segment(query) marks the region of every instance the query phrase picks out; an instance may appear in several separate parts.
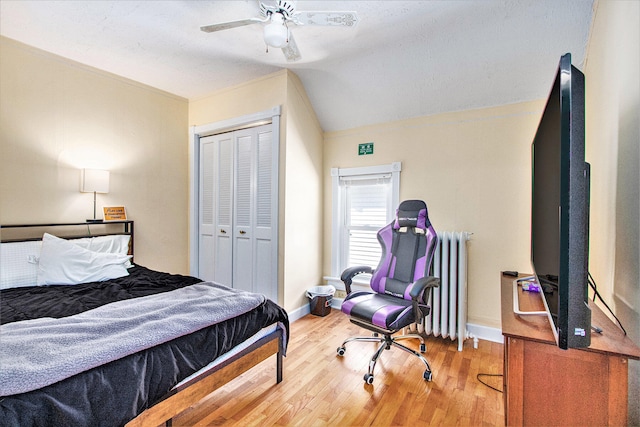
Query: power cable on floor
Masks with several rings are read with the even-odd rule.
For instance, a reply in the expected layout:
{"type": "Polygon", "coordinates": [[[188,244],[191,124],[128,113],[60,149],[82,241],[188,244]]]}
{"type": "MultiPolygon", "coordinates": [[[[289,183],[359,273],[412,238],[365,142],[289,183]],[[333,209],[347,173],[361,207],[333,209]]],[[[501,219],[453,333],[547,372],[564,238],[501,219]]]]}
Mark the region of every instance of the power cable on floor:
{"type": "Polygon", "coordinates": [[[477,380],[482,384],[492,389],[501,393],[504,391],[502,390],[494,387],[485,382],[480,378],[481,376],[498,377],[503,377],[503,374],[492,374],[482,373],[478,373],[477,376],[477,380]]]}

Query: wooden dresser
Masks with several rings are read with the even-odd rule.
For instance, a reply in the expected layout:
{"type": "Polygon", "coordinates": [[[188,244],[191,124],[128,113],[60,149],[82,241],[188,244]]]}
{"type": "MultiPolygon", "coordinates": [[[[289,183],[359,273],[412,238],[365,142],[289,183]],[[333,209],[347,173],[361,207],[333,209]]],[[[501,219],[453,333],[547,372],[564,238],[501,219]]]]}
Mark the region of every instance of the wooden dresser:
{"type": "MultiPolygon", "coordinates": [[[[501,300],[502,332],[504,336],[504,399],[506,426],[528,425],[563,426],[573,425],[588,426],[623,426],[627,425],[628,359],[640,359],[640,349],[594,304],[590,302],[592,313],[592,324],[602,328],[602,334],[592,332],[590,348],[561,350],[557,345],[547,316],[520,316],[513,312],[513,277],[501,276],[501,300]]],[[[521,311],[540,311],[545,309],[539,294],[527,292],[518,287],[518,298],[521,311]]]]}

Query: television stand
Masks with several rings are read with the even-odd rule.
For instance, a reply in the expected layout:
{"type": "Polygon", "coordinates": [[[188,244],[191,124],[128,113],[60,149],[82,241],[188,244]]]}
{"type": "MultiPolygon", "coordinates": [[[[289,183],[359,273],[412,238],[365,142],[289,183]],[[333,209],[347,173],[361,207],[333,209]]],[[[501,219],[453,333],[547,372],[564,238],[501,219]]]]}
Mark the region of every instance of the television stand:
{"type": "MultiPolygon", "coordinates": [[[[501,301],[502,331],[504,338],[504,354],[503,379],[505,421],[508,426],[529,425],[561,426],[572,425],[588,426],[627,425],[628,403],[628,359],[640,359],[640,350],[593,302],[589,303],[592,313],[592,323],[602,328],[602,334],[592,334],[589,348],[561,350],[556,344],[548,316],[520,316],[513,312],[513,277],[501,277],[501,301]]],[[[542,311],[545,306],[537,293],[520,292],[518,305],[522,311],[542,311]]]]}

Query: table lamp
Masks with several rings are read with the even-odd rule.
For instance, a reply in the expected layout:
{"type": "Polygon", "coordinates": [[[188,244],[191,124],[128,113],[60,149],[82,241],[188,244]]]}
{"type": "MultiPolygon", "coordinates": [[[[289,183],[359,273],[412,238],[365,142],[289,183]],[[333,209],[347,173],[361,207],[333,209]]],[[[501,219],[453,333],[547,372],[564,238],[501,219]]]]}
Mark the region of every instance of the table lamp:
{"type": "Polygon", "coordinates": [[[96,193],[109,193],[109,171],[105,170],[89,169],[81,169],[81,179],[80,192],[93,192],[94,196],[93,201],[93,219],[87,219],[86,222],[102,222],[102,219],[96,219],[96,193]]]}

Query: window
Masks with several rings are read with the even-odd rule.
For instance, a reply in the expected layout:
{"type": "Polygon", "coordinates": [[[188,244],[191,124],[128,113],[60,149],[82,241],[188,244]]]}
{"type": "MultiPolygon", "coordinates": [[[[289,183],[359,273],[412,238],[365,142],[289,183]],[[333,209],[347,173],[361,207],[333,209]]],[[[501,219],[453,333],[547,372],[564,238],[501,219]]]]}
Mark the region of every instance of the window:
{"type": "Polygon", "coordinates": [[[366,265],[376,268],[382,253],[377,238],[377,231],[392,220],[395,214],[395,210],[399,202],[399,177],[401,166],[399,162],[386,165],[358,168],[332,169],[333,193],[332,235],[333,239],[332,256],[332,276],[339,277],[343,270],[349,266],[366,265]]]}

